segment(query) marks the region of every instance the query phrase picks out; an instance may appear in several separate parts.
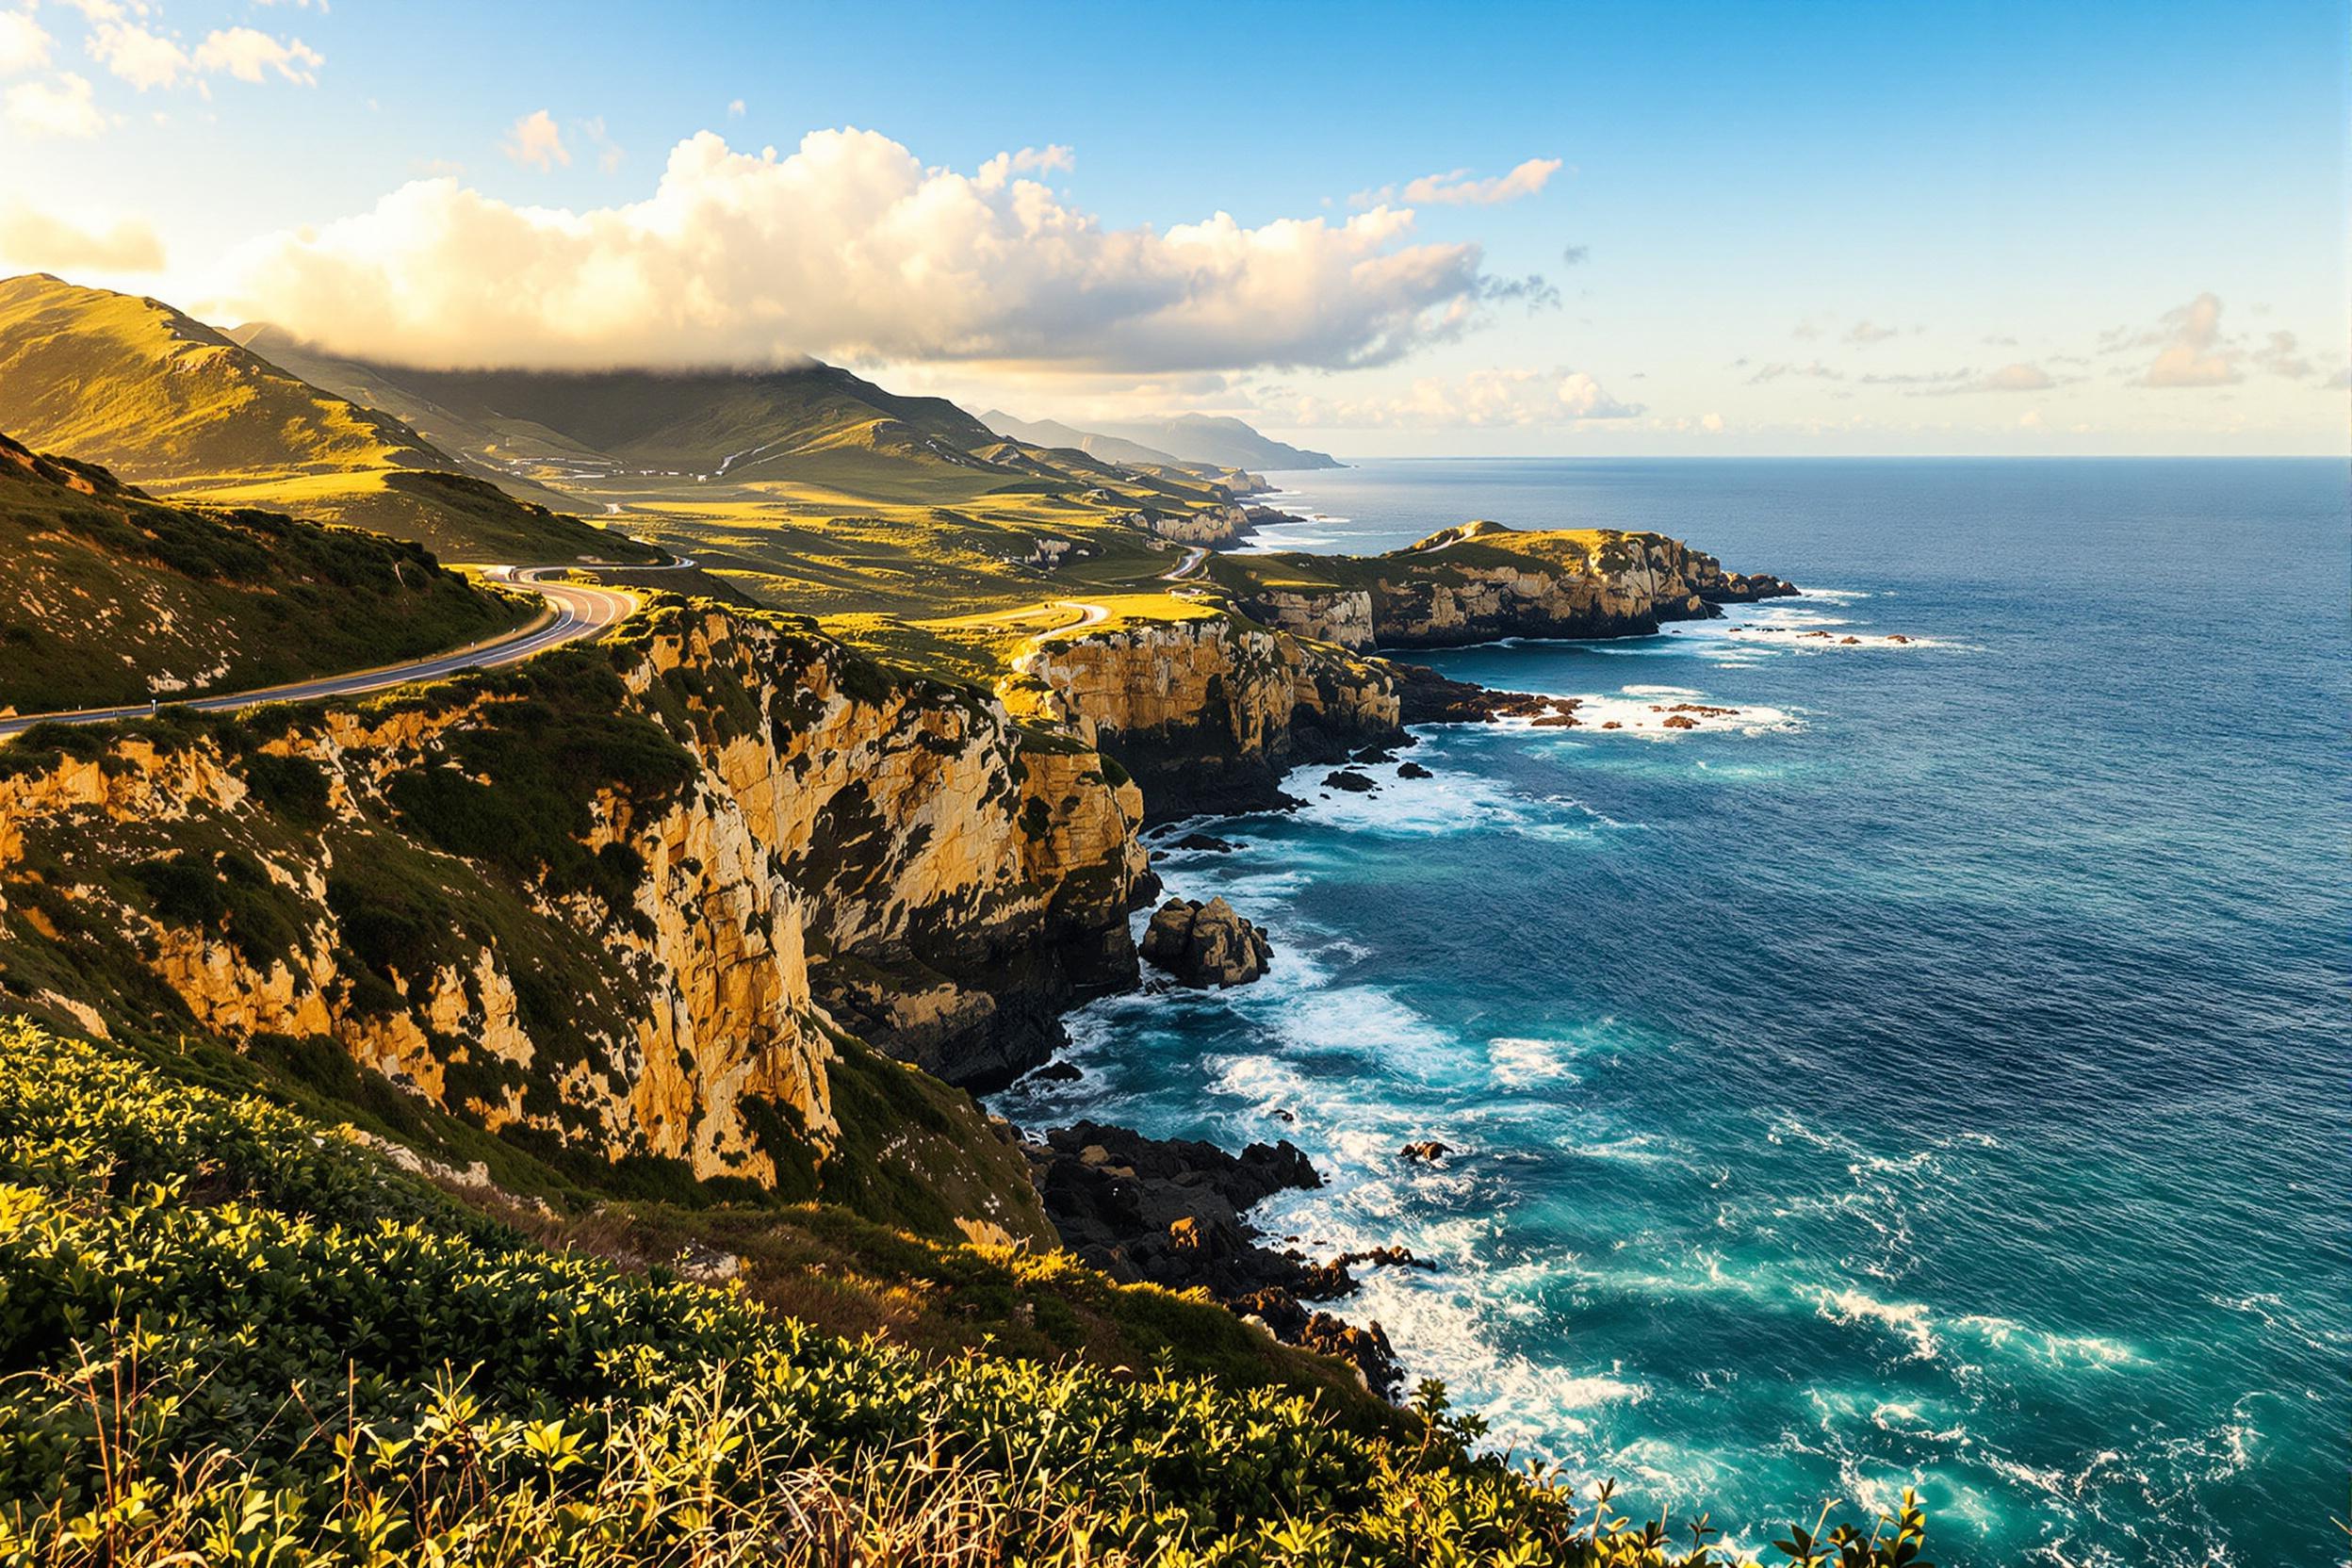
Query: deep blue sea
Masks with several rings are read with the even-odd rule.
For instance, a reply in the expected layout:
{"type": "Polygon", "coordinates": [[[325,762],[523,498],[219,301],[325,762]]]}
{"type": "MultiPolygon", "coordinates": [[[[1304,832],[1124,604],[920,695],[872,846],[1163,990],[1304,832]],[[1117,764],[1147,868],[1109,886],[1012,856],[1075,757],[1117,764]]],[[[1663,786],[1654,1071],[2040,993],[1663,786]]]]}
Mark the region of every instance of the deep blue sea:
{"type": "Polygon", "coordinates": [[[1410,754],[1437,776],[1332,798],[1296,775],[1307,809],[1204,824],[1239,851],[1162,857],[1171,890],[1227,897],[1271,930],[1278,966],[1265,983],[1225,994],[1118,997],[1074,1019],[1080,1081],[1011,1091],[996,1103],[1026,1126],[1093,1115],[1164,1135],[1298,1141],[1331,1184],[1269,1203],[1260,1220],[1315,1253],[1401,1241],[1439,1268],[1377,1271],[1343,1314],[1383,1322],[1413,1377],[1440,1376],[1507,1447],[1619,1482],[1627,1511],[1707,1506],[1751,1548],[1833,1496],[1880,1506],[1915,1482],[1932,1506],[1939,1563],[2342,1564],[2352,1438],[2352,1029],[2347,1029],[2346,723],[2352,540],[2341,462],[2103,461],[1420,462],[1280,476],[1312,521],[1267,545],[1373,552],[1465,519],[1660,530],[1808,594],[1642,641],[1494,645],[1429,658],[1457,678],[1588,699],[1624,729],[1430,728],[1410,754]],[[1686,734],[1655,727],[1681,701],[1740,710],[1686,734]],[[1460,1151],[1436,1169],[1401,1165],[1398,1145],[1429,1137],[1460,1151]]]}

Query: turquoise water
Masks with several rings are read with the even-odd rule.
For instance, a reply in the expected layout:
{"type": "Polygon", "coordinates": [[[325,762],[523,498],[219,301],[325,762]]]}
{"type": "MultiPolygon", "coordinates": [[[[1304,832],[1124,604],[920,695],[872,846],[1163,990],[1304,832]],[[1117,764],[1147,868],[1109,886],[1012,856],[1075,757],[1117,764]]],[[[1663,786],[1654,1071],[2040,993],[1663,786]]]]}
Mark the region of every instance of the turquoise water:
{"type": "Polygon", "coordinates": [[[1442,1268],[1378,1273],[1346,1311],[1385,1323],[1413,1376],[1439,1375],[1514,1449],[1621,1481],[1634,1507],[1703,1504],[1760,1532],[1838,1497],[1882,1503],[1916,1480],[1936,1511],[1940,1562],[2341,1563],[2352,1407],[2352,1212],[2344,1172],[2352,1062],[2344,1004],[2347,532],[2343,466],[2320,462],[1779,463],[1402,463],[1291,478],[1312,548],[1380,549],[1475,514],[1520,524],[1654,527],[1822,593],[1634,643],[1492,645],[1431,659],[1458,678],[1587,697],[1637,728],[1430,730],[1412,755],[1437,776],[1326,800],[1299,775],[1309,809],[1210,824],[1242,849],[1163,859],[1172,890],[1225,896],[1273,932],[1278,969],[1263,985],[1225,995],[1113,998],[1074,1019],[1079,1082],[1008,1092],[998,1106],[1032,1126],[1086,1115],[1228,1142],[1292,1135],[1333,1181],[1261,1212],[1314,1252],[1403,1241],[1442,1268]],[[1740,710],[1692,734],[1637,727],[1683,700],[1740,710]],[[1437,1169],[1400,1167],[1397,1145],[1429,1136],[1465,1151],[1437,1169]]]}

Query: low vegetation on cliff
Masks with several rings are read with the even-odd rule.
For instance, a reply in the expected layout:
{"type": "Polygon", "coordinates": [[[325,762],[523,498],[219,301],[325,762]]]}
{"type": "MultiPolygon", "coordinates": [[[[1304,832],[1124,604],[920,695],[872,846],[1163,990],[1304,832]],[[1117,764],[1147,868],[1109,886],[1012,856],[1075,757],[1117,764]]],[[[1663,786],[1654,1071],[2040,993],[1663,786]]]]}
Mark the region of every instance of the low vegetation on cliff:
{"type": "MultiPolygon", "coordinates": [[[[1467,1447],[1477,1423],[1449,1419],[1433,1391],[1412,1421],[1372,1420],[1301,1394],[1139,1367],[1119,1372],[992,1354],[941,1356],[825,1335],[733,1291],[539,1245],[391,1170],[346,1136],[251,1099],[172,1087],[120,1054],[0,1022],[0,1560],[120,1567],[194,1560],[277,1564],[1004,1562],[1695,1564],[1721,1560],[1698,1527],[1686,1552],[1660,1521],[1639,1524],[1467,1447]]],[[[1919,1525],[1910,1512],[1869,1537],[1789,1540],[1800,1561],[1891,1567],[1918,1562],[1919,1525]]]]}
{"type": "Polygon", "coordinates": [[[443,652],[508,630],[533,612],[528,600],[474,585],[439,566],[422,547],[358,531],[325,527],[263,512],[205,510],[155,502],[99,467],[34,453],[0,434],[0,710],[29,711],[123,705],[203,691],[237,691],[443,652]]]}

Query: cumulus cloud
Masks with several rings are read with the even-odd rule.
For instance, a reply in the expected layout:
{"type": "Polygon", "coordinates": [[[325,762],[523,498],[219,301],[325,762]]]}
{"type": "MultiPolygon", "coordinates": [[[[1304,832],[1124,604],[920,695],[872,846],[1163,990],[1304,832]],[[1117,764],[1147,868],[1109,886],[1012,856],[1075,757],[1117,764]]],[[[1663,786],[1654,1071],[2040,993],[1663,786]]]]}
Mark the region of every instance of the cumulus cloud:
{"type": "Polygon", "coordinates": [[[408,184],[354,217],[258,239],[232,258],[227,306],[264,316],[346,351],[433,365],[743,365],[781,363],[805,355],[882,362],[930,359],[1090,371],[1377,365],[1461,332],[1478,317],[1484,280],[1477,245],[1412,243],[1413,214],[1385,208],[1333,224],[1320,218],[1245,227],[1227,214],[1168,228],[1108,229],[1036,181],[1011,177],[1001,185],[924,164],[881,134],[850,129],[811,133],[791,155],[740,153],[708,131],[674,147],[654,194],[636,204],[579,212],[511,205],[446,178],[408,184]]]}
{"type": "Polygon", "coordinates": [[[560,128],[547,111],[543,108],[519,118],[511,128],[504,149],[508,157],[518,164],[549,172],[558,165],[568,167],[573,158],[563,139],[560,128]]]}
{"type": "Polygon", "coordinates": [[[258,84],[271,74],[302,85],[315,85],[317,69],[324,64],[323,57],[295,38],[282,39],[244,25],[213,30],[191,51],[172,36],[137,21],[124,20],[119,8],[88,8],[92,25],[85,46],[91,57],[140,91],[174,87],[181,79],[222,75],[258,84]]]}
{"type": "Polygon", "coordinates": [[[211,32],[194,53],[193,59],[198,70],[226,74],[250,83],[261,83],[269,74],[302,85],[316,85],[316,71],[325,63],[323,57],[296,39],[279,39],[249,27],[239,26],[211,32]]]}
{"type": "Polygon", "coordinates": [[[2138,380],[2141,385],[2161,388],[2193,388],[2232,384],[2244,379],[2238,365],[2244,351],[2223,339],[2220,331],[2221,301],[2209,290],[2165,315],[2161,333],[2153,335],[2163,345],[2156,358],[2138,380]]]}
{"type": "Polygon", "coordinates": [[[2276,330],[2269,334],[2266,342],[2253,356],[2256,364],[2272,374],[2295,380],[2308,380],[2316,372],[2312,362],[2302,352],[2295,334],[2283,330],[2276,330]]]}
{"type": "Polygon", "coordinates": [[[91,83],[74,73],[61,73],[53,78],[18,83],[8,90],[0,107],[9,124],[27,138],[86,138],[97,135],[107,126],[106,117],[96,107],[91,83]]]}
{"type": "Polygon", "coordinates": [[[1475,179],[1467,168],[1422,176],[1398,187],[1391,185],[1356,192],[1349,201],[1358,207],[1386,205],[1400,200],[1409,204],[1458,204],[1494,205],[1538,194],[1564,163],[1560,159],[1529,158],[1501,176],[1475,179]]]}
{"type": "Polygon", "coordinates": [[[747,106],[744,99],[737,98],[730,101],[727,107],[727,116],[731,119],[741,119],[747,113],[747,106]]]}
{"type": "Polygon", "coordinates": [[[1586,421],[1634,418],[1645,412],[1642,406],[1613,398],[1590,373],[1509,368],[1475,370],[1456,378],[1421,377],[1400,395],[1358,399],[1325,399],[1307,394],[1297,397],[1286,422],[1300,427],[1325,426],[1348,429],[1560,426],[1586,421]]]}
{"type": "Polygon", "coordinates": [[[0,74],[13,74],[47,66],[52,38],[30,14],[14,11],[0,11],[0,74]]]}
{"type": "Polygon", "coordinates": [[[124,219],[104,229],[87,228],[20,204],[0,206],[0,257],[25,268],[43,270],[91,270],[145,272],[161,270],[165,263],[164,247],[153,227],[142,221],[124,219]]]}
{"type": "Polygon", "coordinates": [[[2044,368],[2031,363],[2019,362],[2007,365],[1991,372],[1975,384],[1977,390],[2011,392],[2028,392],[2048,390],[2057,384],[2044,368]]]}
{"type": "Polygon", "coordinates": [[[193,62],[178,42],[170,37],[135,23],[105,21],[96,24],[86,43],[88,53],[119,78],[130,83],[140,91],[170,87],[193,69],[193,62]]]}

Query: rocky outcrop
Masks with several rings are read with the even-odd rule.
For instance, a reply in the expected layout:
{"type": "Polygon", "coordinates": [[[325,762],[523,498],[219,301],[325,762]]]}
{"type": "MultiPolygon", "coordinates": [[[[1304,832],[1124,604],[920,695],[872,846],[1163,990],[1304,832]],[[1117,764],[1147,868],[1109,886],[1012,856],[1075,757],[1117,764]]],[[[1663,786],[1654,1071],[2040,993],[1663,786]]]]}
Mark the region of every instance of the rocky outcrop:
{"type": "Polygon", "coordinates": [[[1043,640],[1018,662],[1019,673],[1043,688],[1049,710],[1121,765],[1141,786],[1148,819],[1160,822],[1204,811],[1244,811],[1283,805],[1280,780],[1298,763],[1339,760],[1364,745],[1401,737],[1396,683],[1383,666],[1220,612],[1111,626],[1043,640]]]}
{"type": "MultiPolygon", "coordinates": [[[[71,750],[22,739],[0,751],[0,1004],[88,1014],[118,1035],[320,1041],[436,1107],[538,1148],[674,1162],[691,1174],[809,1191],[830,1161],[918,1135],[842,1122],[840,1078],[889,1073],[863,1041],[961,1082],[999,1082],[1044,1059],[1061,1037],[1054,1016],[1076,997],[1134,983],[1138,970],[1125,915],[1144,869],[1138,792],[1066,738],[1031,734],[977,692],[887,672],[792,619],[668,601],[631,622],[615,641],[351,709],[266,710],[246,721],[192,714],[73,735],[71,750]]],[[[932,1151],[933,1176],[953,1184],[954,1152],[932,1151]]]]}
{"type": "MultiPolygon", "coordinates": [[[[1269,575],[1244,595],[1242,607],[1266,624],[1354,650],[1458,646],[1509,637],[1591,638],[1650,634],[1664,622],[1717,614],[1717,606],[1796,594],[1794,586],[1779,579],[1724,572],[1716,559],[1664,535],[1605,531],[1527,533],[1478,522],[1442,531],[1405,549],[1366,561],[1298,561],[1297,582],[1269,575]]],[[[1282,569],[1290,558],[1271,557],[1262,574],[1282,569]]]]}
{"type": "Polygon", "coordinates": [[[1204,903],[1172,897],[1152,916],[1140,947],[1142,958],[1187,986],[1223,988],[1248,984],[1261,978],[1271,961],[1272,948],[1264,929],[1240,917],[1221,896],[1204,903]]]}
{"type": "Polygon", "coordinates": [[[1392,662],[1389,666],[1396,678],[1402,722],[1409,726],[1430,724],[1490,723],[1505,718],[1521,718],[1537,725],[1574,725],[1577,699],[1503,691],[1452,679],[1426,666],[1392,662]]]}
{"type": "Polygon", "coordinates": [[[1223,502],[1190,512],[1169,513],[1149,508],[1128,514],[1126,522],[1160,538],[1185,545],[1225,546],[1246,537],[1259,525],[1254,514],[1265,509],[1251,509],[1231,502],[1223,502]]]}
{"type": "Polygon", "coordinates": [[[1359,1329],[1302,1304],[1343,1297],[1357,1288],[1350,1262],[1412,1264],[1411,1254],[1392,1249],[1321,1265],[1260,1245],[1243,1212],[1281,1189],[1319,1187],[1322,1179],[1291,1143],[1252,1144],[1237,1156],[1198,1140],[1152,1140],[1124,1128],[1084,1121],[1025,1146],[1045,1209],[1065,1245],[1081,1259],[1123,1282],[1146,1282],[1179,1290],[1201,1289],[1234,1310],[1260,1320],[1279,1338],[1348,1361],[1373,1391],[1386,1396],[1402,1376],[1378,1323],[1359,1329]]]}

